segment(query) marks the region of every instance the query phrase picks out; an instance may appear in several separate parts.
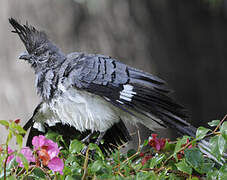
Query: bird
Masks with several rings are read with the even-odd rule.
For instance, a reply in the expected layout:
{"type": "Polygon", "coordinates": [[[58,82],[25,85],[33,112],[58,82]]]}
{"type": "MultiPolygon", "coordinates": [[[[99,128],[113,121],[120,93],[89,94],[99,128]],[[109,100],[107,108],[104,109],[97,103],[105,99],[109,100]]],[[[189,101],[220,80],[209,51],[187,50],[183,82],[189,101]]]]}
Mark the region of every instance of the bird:
{"type": "Polygon", "coordinates": [[[187,114],[184,107],[178,103],[169,95],[171,91],[164,80],[158,77],[127,65],[112,57],[98,54],[90,54],[82,52],[73,52],[69,54],[65,54],[52,42],[48,38],[45,32],[38,30],[31,25],[25,24],[20,24],[15,18],[9,18],[9,22],[14,29],[12,32],[17,34],[25,46],[26,51],[19,55],[19,59],[24,60],[29,63],[34,71],[36,79],[35,84],[37,92],[41,100],[31,117],[24,127],[25,131],[31,128],[27,143],[31,145],[32,137],[41,133],[45,134],[48,129],[58,132],[69,138],[75,134],[86,132],[86,136],[81,141],[90,143],[95,134],[97,137],[94,142],[107,152],[112,152],[114,148],[111,144],[118,145],[130,141],[131,137],[125,125],[125,122],[136,125],[139,123],[153,131],[162,128],[171,128],[181,135],[186,135],[195,136],[196,128],[187,121],[187,114]],[[104,144],[99,143],[104,139],[104,144]]]}

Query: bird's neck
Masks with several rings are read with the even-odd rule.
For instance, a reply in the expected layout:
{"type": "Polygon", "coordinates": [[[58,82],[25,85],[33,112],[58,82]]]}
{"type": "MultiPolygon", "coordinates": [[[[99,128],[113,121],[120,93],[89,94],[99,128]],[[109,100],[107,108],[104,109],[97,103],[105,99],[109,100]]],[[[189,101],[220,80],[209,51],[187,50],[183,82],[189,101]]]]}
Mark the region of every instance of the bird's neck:
{"type": "Polygon", "coordinates": [[[35,83],[37,91],[37,94],[40,95],[43,101],[51,101],[51,100],[54,96],[56,93],[57,85],[59,78],[59,74],[60,66],[61,65],[50,68],[47,68],[35,73],[36,75],[36,81],[35,83]]]}

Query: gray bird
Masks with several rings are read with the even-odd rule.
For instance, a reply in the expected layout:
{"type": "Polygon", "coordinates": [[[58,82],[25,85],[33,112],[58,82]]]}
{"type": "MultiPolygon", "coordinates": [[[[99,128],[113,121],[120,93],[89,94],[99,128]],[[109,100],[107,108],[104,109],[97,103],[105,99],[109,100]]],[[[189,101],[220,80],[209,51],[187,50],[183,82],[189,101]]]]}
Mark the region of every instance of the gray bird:
{"type": "Polygon", "coordinates": [[[63,134],[72,134],[76,131],[83,132],[89,130],[90,134],[82,140],[88,143],[96,131],[100,134],[94,143],[99,144],[100,140],[104,139],[105,144],[103,148],[111,149],[110,144],[121,144],[128,141],[130,137],[126,128],[123,122],[128,122],[134,124],[140,123],[152,130],[169,127],[174,129],[180,134],[186,134],[191,136],[195,136],[195,128],[185,121],[186,116],[183,108],[167,95],[170,91],[163,80],[153,75],[128,66],[111,57],[102,55],[76,52],[66,55],[50,41],[45,33],[36,29],[32,26],[19,24],[15,19],[11,18],[8,20],[14,29],[14,33],[18,34],[25,46],[27,51],[21,54],[19,58],[28,62],[34,70],[36,79],[35,85],[41,98],[41,102],[37,107],[32,117],[24,127],[26,130],[32,127],[28,140],[31,142],[31,138],[39,132],[46,133],[47,129],[51,128],[57,131],[61,130],[63,134]]]}

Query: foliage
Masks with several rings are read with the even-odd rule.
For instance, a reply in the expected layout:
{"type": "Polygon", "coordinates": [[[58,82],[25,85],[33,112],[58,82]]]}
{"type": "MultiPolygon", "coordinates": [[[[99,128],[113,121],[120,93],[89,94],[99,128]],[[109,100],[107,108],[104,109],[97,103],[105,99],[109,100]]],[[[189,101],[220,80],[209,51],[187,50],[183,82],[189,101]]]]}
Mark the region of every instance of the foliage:
{"type": "Polygon", "coordinates": [[[89,144],[87,148],[86,155],[81,154],[81,150],[86,147],[83,143],[75,139],[70,144],[67,148],[62,136],[50,131],[46,136],[36,136],[33,140],[33,150],[26,147],[22,148],[23,135],[25,132],[19,124],[19,120],[8,122],[1,119],[0,124],[4,126],[8,129],[8,135],[5,144],[1,144],[0,149],[0,179],[58,179],[62,180],[87,179],[115,179],[119,180],[126,179],[144,179],[162,179],[177,180],[186,179],[190,180],[209,179],[227,179],[227,163],[222,163],[226,160],[223,155],[227,148],[227,122],[225,117],[221,120],[215,120],[207,124],[215,129],[213,130],[203,127],[197,129],[196,137],[183,136],[175,141],[171,141],[167,139],[159,138],[154,134],[135,150],[131,149],[125,155],[120,152],[122,146],[118,148],[114,153],[107,157],[105,157],[99,147],[95,144],[89,144]],[[216,159],[215,161],[205,155],[199,148],[199,141],[209,138],[211,153],[216,159]],[[18,147],[17,151],[14,151],[7,145],[14,135],[15,135],[18,147]],[[55,161],[52,165],[48,165],[55,157],[55,161]],[[215,162],[222,162],[221,166],[215,162]],[[145,147],[147,151],[142,151],[145,147]],[[51,140],[46,138],[51,138],[51,140]]]}

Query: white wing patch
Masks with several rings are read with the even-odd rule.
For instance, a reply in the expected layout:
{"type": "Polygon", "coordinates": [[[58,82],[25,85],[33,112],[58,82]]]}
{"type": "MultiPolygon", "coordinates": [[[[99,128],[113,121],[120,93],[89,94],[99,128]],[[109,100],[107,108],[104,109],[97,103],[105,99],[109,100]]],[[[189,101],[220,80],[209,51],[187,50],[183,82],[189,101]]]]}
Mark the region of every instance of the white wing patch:
{"type": "Polygon", "coordinates": [[[124,88],[120,93],[120,99],[123,99],[130,102],[132,101],[132,97],[136,94],[137,94],[137,93],[133,91],[133,86],[129,84],[125,84],[127,85],[123,85],[123,89],[124,88]]]}
{"type": "MultiPolygon", "coordinates": [[[[66,124],[74,127],[81,132],[86,130],[97,131],[103,132],[107,130],[115,123],[119,122],[120,119],[135,124],[139,122],[143,124],[151,129],[155,129],[160,126],[152,120],[160,121],[158,119],[149,114],[150,118],[144,116],[128,109],[130,111],[137,116],[132,116],[132,115],[115,106],[108,102],[109,99],[105,97],[103,98],[88,92],[71,87],[67,89],[60,85],[60,87],[63,93],[56,98],[53,98],[50,103],[43,103],[39,111],[34,118],[35,123],[33,127],[43,132],[45,129],[42,124],[45,122],[50,126],[54,126],[58,123],[66,124]]],[[[132,97],[137,93],[133,91],[133,86],[128,84],[123,86],[124,88],[120,93],[120,99],[132,101],[132,97]]],[[[120,103],[125,104],[120,100],[115,100],[120,103]]]]}
{"type": "Polygon", "coordinates": [[[122,104],[124,104],[122,101],[118,100],[115,101],[122,104]]]}
{"type": "Polygon", "coordinates": [[[37,122],[35,122],[33,126],[33,128],[37,129],[38,131],[43,132],[45,133],[45,129],[42,124],[43,123],[37,122]]]}

